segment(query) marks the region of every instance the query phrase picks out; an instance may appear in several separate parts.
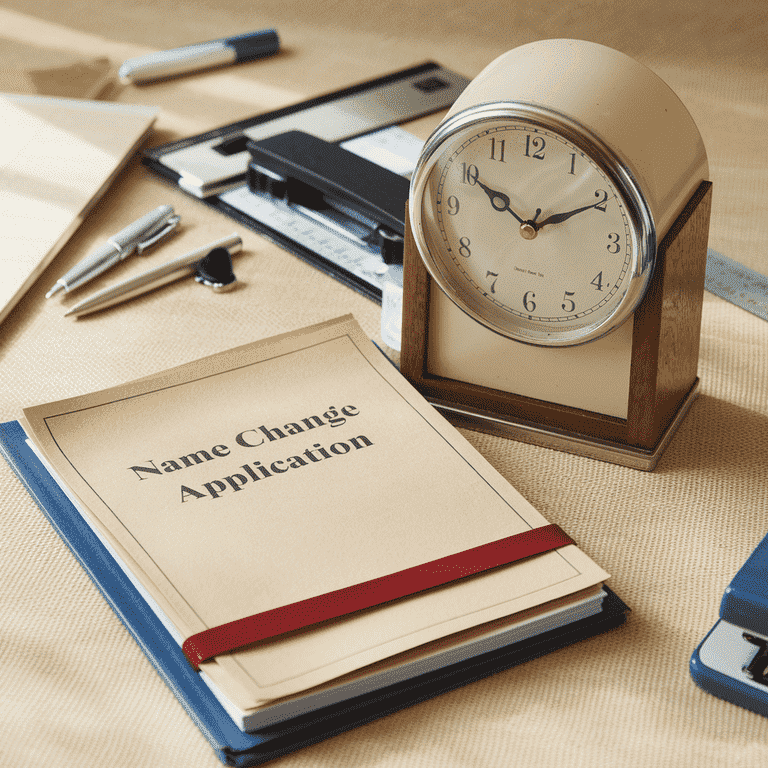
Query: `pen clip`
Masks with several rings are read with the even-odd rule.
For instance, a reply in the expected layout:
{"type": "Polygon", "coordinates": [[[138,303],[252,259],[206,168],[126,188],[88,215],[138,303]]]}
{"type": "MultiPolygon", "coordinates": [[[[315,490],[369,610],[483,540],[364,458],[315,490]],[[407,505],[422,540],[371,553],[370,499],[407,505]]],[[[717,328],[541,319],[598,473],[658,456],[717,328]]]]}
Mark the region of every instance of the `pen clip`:
{"type": "Polygon", "coordinates": [[[178,226],[181,217],[178,215],[174,215],[165,221],[160,223],[144,235],[144,239],[139,240],[136,245],[136,251],[140,256],[145,251],[174,230],[178,226]]]}
{"type": "Polygon", "coordinates": [[[215,292],[226,292],[231,290],[236,286],[237,280],[233,272],[231,254],[226,247],[216,247],[194,265],[195,281],[210,288],[215,292]]]}

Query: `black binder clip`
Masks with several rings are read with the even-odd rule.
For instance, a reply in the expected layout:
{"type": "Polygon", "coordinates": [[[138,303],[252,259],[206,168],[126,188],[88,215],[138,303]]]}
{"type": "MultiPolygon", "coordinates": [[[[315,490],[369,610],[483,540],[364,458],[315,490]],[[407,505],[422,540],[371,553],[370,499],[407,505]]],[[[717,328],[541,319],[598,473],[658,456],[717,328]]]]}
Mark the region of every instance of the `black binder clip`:
{"type": "Polygon", "coordinates": [[[195,265],[195,281],[208,287],[217,292],[225,292],[234,288],[237,282],[232,266],[232,261],[230,253],[226,248],[220,247],[213,249],[195,265]]]}
{"type": "Polygon", "coordinates": [[[261,193],[320,215],[328,226],[346,228],[357,233],[362,230],[362,239],[378,250],[385,264],[402,264],[403,256],[405,204],[408,198],[410,184],[409,180],[338,145],[300,131],[290,131],[258,141],[249,141],[247,146],[251,156],[247,174],[247,186],[252,192],[261,193]]]}

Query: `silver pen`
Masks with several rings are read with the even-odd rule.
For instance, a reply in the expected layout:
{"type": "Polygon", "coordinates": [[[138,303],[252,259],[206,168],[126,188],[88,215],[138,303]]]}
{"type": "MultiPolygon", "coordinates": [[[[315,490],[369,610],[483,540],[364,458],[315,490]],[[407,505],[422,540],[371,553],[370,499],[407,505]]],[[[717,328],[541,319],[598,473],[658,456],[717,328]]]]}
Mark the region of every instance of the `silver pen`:
{"type": "Polygon", "coordinates": [[[218,273],[206,279],[197,278],[217,291],[227,290],[233,287],[235,282],[229,257],[241,249],[242,241],[239,235],[233,234],[189,252],[151,270],[100,291],[70,308],[64,315],[76,317],[98,311],[146,293],[172,282],[199,272],[199,265],[208,257],[223,256],[226,263],[215,262],[209,266],[208,271],[218,273]]]}
{"type": "Polygon", "coordinates": [[[135,252],[141,253],[175,229],[180,219],[171,206],[165,205],[157,208],[139,219],[108,239],[106,243],[97,249],[58,280],[46,294],[47,299],[61,291],[68,292],[76,288],[99,275],[135,252]]]}

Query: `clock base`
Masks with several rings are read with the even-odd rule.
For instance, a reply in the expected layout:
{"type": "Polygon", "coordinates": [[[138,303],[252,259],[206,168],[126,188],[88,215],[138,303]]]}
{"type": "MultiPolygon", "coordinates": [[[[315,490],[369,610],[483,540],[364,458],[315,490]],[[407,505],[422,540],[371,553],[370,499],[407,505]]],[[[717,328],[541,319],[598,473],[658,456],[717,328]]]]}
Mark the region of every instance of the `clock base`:
{"type": "Polygon", "coordinates": [[[428,401],[455,426],[495,435],[522,442],[603,461],[638,470],[653,471],[672,438],[698,395],[699,383],[698,377],[693,387],[685,398],[673,420],[663,432],[658,444],[652,450],[571,433],[520,420],[510,421],[497,414],[427,396],[428,401]]]}

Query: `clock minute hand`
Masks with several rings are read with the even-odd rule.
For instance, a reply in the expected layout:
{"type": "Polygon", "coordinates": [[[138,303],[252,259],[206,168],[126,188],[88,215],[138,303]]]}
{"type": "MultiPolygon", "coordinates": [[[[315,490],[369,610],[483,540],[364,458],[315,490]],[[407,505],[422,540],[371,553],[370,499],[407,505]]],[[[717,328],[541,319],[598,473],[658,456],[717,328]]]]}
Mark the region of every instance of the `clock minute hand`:
{"type": "Polygon", "coordinates": [[[503,211],[507,211],[512,214],[515,219],[522,225],[525,221],[514,211],[510,207],[510,198],[506,194],[492,189],[486,185],[481,181],[478,178],[475,183],[482,189],[489,198],[494,209],[501,212],[503,211]],[[496,202],[497,200],[501,201],[501,207],[496,202]]]}
{"type": "Polygon", "coordinates": [[[602,205],[607,201],[608,197],[607,192],[599,191],[594,194],[597,198],[602,192],[603,198],[597,202],[571,211],[551,215],[543,221],[537,224],[537,229],[540,229],[544,226],[550,224],[554,224],[563,222],[575,215],[585,211],[602,205]]]}

